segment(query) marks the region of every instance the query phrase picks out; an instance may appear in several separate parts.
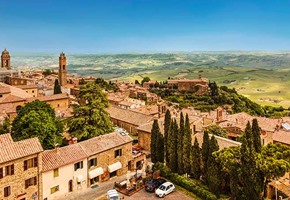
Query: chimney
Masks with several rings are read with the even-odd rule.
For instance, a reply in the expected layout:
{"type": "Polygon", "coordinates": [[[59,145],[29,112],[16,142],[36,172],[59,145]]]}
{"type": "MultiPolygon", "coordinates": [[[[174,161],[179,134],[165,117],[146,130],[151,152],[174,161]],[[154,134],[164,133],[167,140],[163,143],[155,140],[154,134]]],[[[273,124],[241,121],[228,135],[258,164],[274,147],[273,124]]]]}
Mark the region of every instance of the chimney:
{"type": "Polygon", "coordinates": [[[73,144],[76,144],[77,142],[77,137],[73,137],[72,140],[73,144]]]}

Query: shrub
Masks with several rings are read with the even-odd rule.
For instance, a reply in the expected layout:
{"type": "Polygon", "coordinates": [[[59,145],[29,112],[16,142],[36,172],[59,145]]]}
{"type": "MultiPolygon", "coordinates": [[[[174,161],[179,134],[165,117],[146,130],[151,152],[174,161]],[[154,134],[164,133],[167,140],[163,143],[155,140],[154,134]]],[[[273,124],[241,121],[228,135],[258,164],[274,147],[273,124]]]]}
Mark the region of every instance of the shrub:
{"type": "Polygon", "coordinates": [[[174,183],[180,186],[193,193],[199,197],[204,200],[217,200],[217,197],[212,193],[204,188],[200,186],[195,182],[189,179],[179,175],[176,173],[172,173],[168,167],[167,167],[162,163],[156,163],[154,166],[153,170],[160,170],[162,176],[168,179],[174,183]]]}

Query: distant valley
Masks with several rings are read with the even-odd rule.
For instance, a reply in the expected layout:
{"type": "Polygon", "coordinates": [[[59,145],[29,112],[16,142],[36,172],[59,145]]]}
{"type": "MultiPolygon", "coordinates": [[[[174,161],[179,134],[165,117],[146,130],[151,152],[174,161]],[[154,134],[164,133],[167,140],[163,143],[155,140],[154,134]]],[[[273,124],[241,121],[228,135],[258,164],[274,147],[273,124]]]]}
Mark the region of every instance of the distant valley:
{"type": "MultiPolygon", "coordinates": [[[[203,77],[207,78],[211,81],[216,81],[218,85],[225,85],[232,88],[236,88],[238,92],[246,96],[257,103],[265,105],[280,106],[287,108],[290,106],[290,52],[229,52],[188,52],[166,53],[136,54],[116,54],[112,55],[106,54],[67,54],[68,66],[69,73],[76,74],[82,76],[89,76],[102,77],[108,80],[140,80],[145,76],[161,81],[165,81],[168,77],[177,78],[198,78],[199,74],[203,77]]],[[[40,69],[58,69],[58,54],[28,54],[12,53],[12,67],[23,70],[40,69]]]]}

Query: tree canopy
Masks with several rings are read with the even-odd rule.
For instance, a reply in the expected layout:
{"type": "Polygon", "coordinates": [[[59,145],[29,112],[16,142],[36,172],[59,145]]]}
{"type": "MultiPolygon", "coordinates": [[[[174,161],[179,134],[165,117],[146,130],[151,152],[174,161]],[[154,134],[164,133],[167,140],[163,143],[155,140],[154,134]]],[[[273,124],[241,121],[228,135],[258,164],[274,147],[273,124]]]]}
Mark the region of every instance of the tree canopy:
{"type": "Polygon", "coordinates": [[[102,89],[99,85],[94,82],[90,82],[81,86],[79,96],[79,100],[80,104],[74,106],[73,113],[73,117],[69,119],[68,124],[69,130],[68,130],[70,134],[78,138],[80,141],[108,133],[113,131],[112,126],[109,115],[105,109],[109,107],[108,98],[107,100],[107,95],[102,89]]]}
{"type": "Polygon", "coordinates": [[[37,100],[32,102],[25,105],[19,112],[12,124],[12,137],[16,140],[21,140],[34,137],[38,137],[44,149],[50,149],[55,147],[56,143],[62,144],[61,143],[62,138],[60,134],[63,130],[63,127],[59,120],[55,115],[55,111],[51,108],[49,104],[37,100]]]}

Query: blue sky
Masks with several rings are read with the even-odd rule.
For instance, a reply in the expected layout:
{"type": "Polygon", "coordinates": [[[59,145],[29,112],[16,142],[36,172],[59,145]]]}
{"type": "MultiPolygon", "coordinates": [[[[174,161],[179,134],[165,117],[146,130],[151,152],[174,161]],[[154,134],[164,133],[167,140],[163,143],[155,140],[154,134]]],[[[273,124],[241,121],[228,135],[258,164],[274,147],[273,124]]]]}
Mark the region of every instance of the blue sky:
{"type": "Polygon", "coordinates": [[[81,0],[77,1],[69,0],[0,0],[0,50],[6,48],[14,52],[56,52],[64,51],[70,53],[101,53],[178,51],[209,51],[232,50],[264,50],[268,51],[285,50],[290,50],[290,0],[284,0],[81,0]]]}

